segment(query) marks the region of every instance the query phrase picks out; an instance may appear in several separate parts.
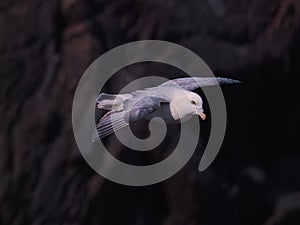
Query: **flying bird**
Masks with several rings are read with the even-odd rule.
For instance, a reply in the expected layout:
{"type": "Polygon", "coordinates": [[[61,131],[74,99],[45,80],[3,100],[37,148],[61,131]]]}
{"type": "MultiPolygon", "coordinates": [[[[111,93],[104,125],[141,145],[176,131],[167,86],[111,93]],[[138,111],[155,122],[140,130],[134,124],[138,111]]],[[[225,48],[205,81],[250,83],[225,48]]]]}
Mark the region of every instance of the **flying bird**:
{"type": "Polygon", "coordinates": [[[93,142],[105,137],[127,126],[134,121],[145,119],[146,120],[150,120],[155,117],[160,117],[169,123],[174,123],[183,122],[189,119],[194,115],[199,115],[202,120],[205,120],[206,116],[203,109],[203,103],[202,99],[199,95],[192,91],[198,88],[217,85],[240,83],[240,81],[227,78],[215,77],[188,77],[186,78],[180,78],[167,81],[158,86],[135,91],[128,94],[114,94],[100,93],[96,100],[97,107],[108,111],[99,121],[96,125],[96,128],[92,136],[92,140],[93,142]]]}

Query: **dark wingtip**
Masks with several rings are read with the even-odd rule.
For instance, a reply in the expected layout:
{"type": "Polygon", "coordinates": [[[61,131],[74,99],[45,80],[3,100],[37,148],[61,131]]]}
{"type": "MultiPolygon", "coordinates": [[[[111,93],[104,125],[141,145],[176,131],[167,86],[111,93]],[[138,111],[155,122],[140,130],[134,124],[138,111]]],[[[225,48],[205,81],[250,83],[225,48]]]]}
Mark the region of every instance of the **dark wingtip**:
{"type": "Polygon", "coordinates": [[[223,84],[230,84],[243,83],[241,81],[229,78],[217,77],[218,82],[222,85],[223,84]]]}

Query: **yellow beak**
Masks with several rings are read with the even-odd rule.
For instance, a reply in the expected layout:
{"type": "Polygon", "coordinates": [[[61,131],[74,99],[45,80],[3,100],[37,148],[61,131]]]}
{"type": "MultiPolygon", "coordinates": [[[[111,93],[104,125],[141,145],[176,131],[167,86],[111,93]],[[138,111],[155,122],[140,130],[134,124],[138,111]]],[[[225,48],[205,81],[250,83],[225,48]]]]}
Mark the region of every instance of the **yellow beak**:
{"type": "Polygon", "coordinates": [[[206,115],[202,112],[197,112],[198,116],[199,115],[202,120],[205,120],[206,119],[206,115]]]}

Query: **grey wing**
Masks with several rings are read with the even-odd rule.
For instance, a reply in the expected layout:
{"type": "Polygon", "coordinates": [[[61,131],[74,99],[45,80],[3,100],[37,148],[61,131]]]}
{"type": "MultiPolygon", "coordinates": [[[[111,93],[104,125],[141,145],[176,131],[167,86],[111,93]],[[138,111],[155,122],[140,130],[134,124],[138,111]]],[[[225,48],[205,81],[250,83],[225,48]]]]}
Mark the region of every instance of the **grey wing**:
{"type": "Polygon", "coordinates": [[[227,78],[215,77],[189,77],[185,78],[181,78],[170,80],[160,85],[161,86],[167,86],[171,85],[172,86],[176,86],[189,91],[192,91],[198,88],[209,86],[220,85],[227,84],[240,83],[240,81],[232,79],[227,78]]]}
{"type": "Polygon", "coordinates": [[[144,119],[146,116],[160,108],[161,102],[166,102],[166,100],[159,97],[149,96],[141,98],[134,103],[130,108],[126,109],[126,104],[124,105],[126,110],[118,111],[110,111],[104,115],[96,126],[96,128],[92,136],[92,142],[99,140],[99,138],[103,138],[127,126],[132,122],[137,120],[144,119]]]}

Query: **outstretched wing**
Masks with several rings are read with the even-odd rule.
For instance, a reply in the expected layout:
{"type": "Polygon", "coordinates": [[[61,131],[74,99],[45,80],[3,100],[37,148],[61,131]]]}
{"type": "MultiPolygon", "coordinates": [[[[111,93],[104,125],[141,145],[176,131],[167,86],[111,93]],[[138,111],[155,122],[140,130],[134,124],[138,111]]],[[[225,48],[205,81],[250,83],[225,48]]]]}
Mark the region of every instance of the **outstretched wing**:
{"type": "Polygon", "coordinates": [[[188,77],[186,78],[180,78],[172,80],[170,80],[160,85],[161,86],[167,86],[171,85],[172,86],[176,86],[189,91],[192,91],[198,88],[209,86],[219,85],[228,84],[239,83],[241,82],[233,79],[217,77],[188,77]]]}
{"type": "Polygon", "coordinates": [[[92,142],[99,140],[99,138],[103,138],[127,126],[132,122],[137,120],[144,119],[148,115],[159,109],[162,102],[167,102],[166,100],[159,97],[149,96],[141,98],[127,108],[125,104],[125,110],[117,111],[109,111],[102,117],[97,125],[95,130],[92,136],[92,142]]]}

